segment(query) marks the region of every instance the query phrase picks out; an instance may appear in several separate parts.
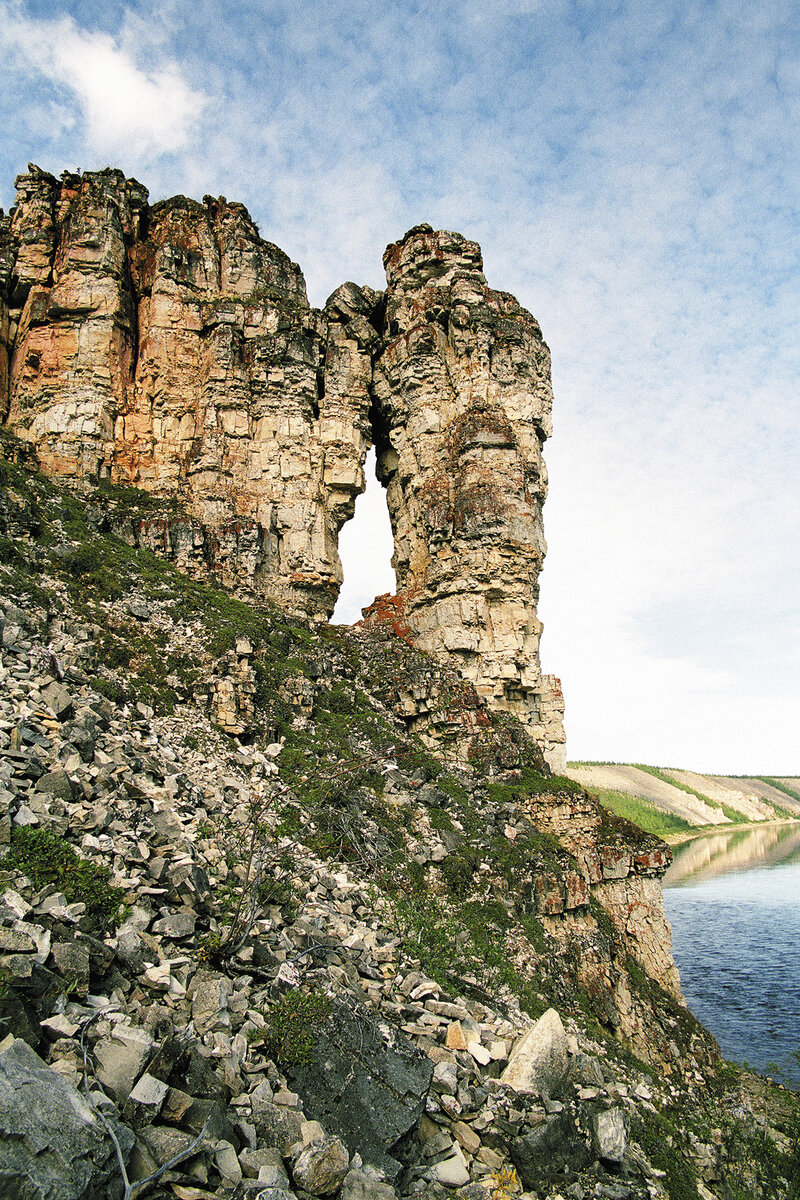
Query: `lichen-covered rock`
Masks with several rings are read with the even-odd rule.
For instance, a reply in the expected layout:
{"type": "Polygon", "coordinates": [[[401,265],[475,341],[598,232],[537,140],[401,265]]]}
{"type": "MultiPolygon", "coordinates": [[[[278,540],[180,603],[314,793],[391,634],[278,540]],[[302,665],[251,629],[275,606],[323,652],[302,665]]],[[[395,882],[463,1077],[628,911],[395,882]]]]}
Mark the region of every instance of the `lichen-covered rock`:
{"type": "Polygon", "coordinates": [[[619,1164],[623,1162],[627,1146],[627,1126],[624,1110],[618,1107],[614,1107],[597,1113],[594,1117],[592,1125],[593,1137],[593,1144],[598,1157],[608,1163],[619,1164]]]}
{"type": "MultiPolygon", "coordinates": [[[[123,1185],[113,1144],[103,1124],[86,1100],[68,1081],[50,1067],[23,1041],[15,1039],[0,1054],[0,1195],[18,1200],[114,1200],[122,1196],[123,1185]]],[[[133,1134],[115,1121],[115,1131],[126,1160],[133,1142],[133,1134]]]]}
{"type": "Polygon", "coordinates": [[[392,1186],[382,1181],[374,1170],[366,1170],[351,1169],[347,1174],[343,1182],[340,1194],[340,1200],[396,1200],[396,1194],[392,1186]]]}
{"type": "Polygon", "coordinates": [[[568,1171],[576,1172],[582,1169],[590,1159],[590,1154],[579,1128],[565,1111],[547,1118],[540,1124],[513,1140],[511,1144],[511,1156],[525,1190],[532,1191],[545,1182],[563,1176],[568,1171]]]}
{"type": "Polygon", "coordinates": [[[303,1099],[305,1111],[323,1124],[326,1130],[339,1136],[353,1152],[358,1151],[364,1160],[383,1170],[391,1180],[397,1175],[401,1165],[393,1155],[397,1143],[417,1125],[424,1110],[426,1097],[433,1072],[433,1063],[392,1026],[376,1020],[363,1008],[336,1003],[324,1025],[316,1032],[312,1060],[309,1064],[288,1065],[285,1072],[303,1099]]]}
{"type": "Polygon", "coordinates": [[[293,1175],[296,1185],[314,1196],[326,1196],[338,1191],[349,1169],[349,1155],[347,1149],[339,1137],[324,1136],[303,1147],[293,1164],[293,1175]]]}

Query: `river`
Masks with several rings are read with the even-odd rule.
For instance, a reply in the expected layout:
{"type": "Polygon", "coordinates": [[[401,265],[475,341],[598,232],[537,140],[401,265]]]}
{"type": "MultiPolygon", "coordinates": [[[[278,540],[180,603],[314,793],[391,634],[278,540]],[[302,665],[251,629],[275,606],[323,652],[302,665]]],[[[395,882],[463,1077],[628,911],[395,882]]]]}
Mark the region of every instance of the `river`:
{"type": "Polygon", "coordinates": [[[792,1055],[800,1051],[800,824],[794,822],[720,831],[673,846],[674,861],[664,880],[665,907],[673,930],[674,953],[688,1007],[716,1037],[726,1058],[772,1073],[795,1088],[800,1088],[800,1064],[792,1055]]]}

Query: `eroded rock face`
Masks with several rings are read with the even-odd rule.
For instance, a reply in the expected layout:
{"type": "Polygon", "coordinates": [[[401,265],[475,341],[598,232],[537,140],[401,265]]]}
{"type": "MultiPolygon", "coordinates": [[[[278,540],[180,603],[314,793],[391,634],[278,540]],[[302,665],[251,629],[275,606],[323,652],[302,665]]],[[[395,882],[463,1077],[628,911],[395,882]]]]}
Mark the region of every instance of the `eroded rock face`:
{"type": "Polygon", "coordinates": [[[419,225],[386,251],[387,289],[383,348],[376,361],[374,385],[378,408],[378,474],[387,487],[395,538],[394,564],[411,634],[422,649],[456,658],[462,673],[495,708],[507,709],[526,723],[555,766],[563,764],[562,706],[558,681],[542,676],[539,664],[538,577],[546,549],[541,516],[547,481],[541,446],[551,430],[550,356],[537,321],[508,294],[490,290],[483,275],[480,247],[459,235],[419,225]]]}
{"type": "Polygon", "coordinates": [[[364,315],[377,300],[368,289],[340,288],[324,313],[309,308],[301,270],[279,249],[261,239],[244,206],[206,197],[203,205],[180,196],[149,208],[145,189],[116,170],[54,178],[35,168],[17,180],[18,202],[11,219],[6,256],[8,309],[0,317],[0,341],[12,344],[7,406],[9,425],[35,443],[45,472],[128,483],[180,503],[183,514],[156,518],[131,532],[136,541],[176,560],[186,572],[202,578],[212,574],[225,587],[265,595],[293,609],[326,619],[332,610],[341,580],[336,539],[364,484],[362,465],[370,438],[368,386],[372,368],[366,348],[378,336],[364,315]]]}
{"type": "Polygon", "coordinates": [[[464,676],[491,705],[521,718],[556,769],[564,765],[563,704],[557,679],[542,675],[539,664],[538,577],[545,551],[541,512],[547,485],[541,447],[551,428],[550,356],[536,321],[509,295],[488,288],[477,243],[420,225],[386,251],[387,293],[348,283],[337,289],[321,311],[309,307],[302,273],[279,248],[263,241],[244,206],[205,196],[202,204],[180,196],[149,207],[146,189],[115,169],[56,178],[34,167],[17,180],[18,203],[0,227],[0,412],[14,431],[35,444],[41,468],[48,473],[134,485],[172,505],[130,525],[124,536],[176,561],[185,572],[247,595],[260,595],[322,621],[331,615],[341,581],[337,537],[364,485],[363,465],[368,445],[376,443],[394,530],[399,609],[413,641],[426,651],[455,660],[464,676]]]}

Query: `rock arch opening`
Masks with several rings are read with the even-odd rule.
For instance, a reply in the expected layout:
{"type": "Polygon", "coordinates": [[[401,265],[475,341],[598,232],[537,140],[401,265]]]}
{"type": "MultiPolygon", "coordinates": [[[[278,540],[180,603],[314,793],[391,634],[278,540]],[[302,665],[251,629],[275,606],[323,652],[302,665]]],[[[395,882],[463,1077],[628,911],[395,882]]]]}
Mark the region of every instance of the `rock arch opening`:
{"type": "Polygon", "coordinates": [[[0,225],[0,419],[35,448],[40,469],[88,483],[100,477],[152,493],[165,504],[163,516],[126,522],[128,538],[173,560],[182,571],[248,598],[258,597],[317,622],[352,622],[377,594],[397,594],[384,617],[418,649],[453,665],[491,709],[516,714],[553,763],[564,759],[560,689],[539,667],[538,579],[545,551],[541,511],[547,488],[541,445],[550,432],[550,355],[537,322],[511,295],[488,287],[479,246],[462,235],[420,224],[385,250],[386,290],[344,282],[318,311],[309,306],[302,271],[276,245],[263,241],[244,206],[206,197],[202,205],[179,196],[149,208],[146,189],[114,169],[57,178],[34,167],[18,180],[14,216],[0,225]],[[366,450],[371,444],[368,485],[353,514],[366,450]],[[90,301],[102,285],[101,309],[90,301]]]}
{"type": "Polygon", "coordinates": [[[330,623],[352,624],[361,618],[362,609],[372,603],[376,596],[387,592],[394,593],[396,589],[395,573],[391,563],[393,552],[393,537],[385,491],[376,476],[376,452],[373,445],[368,452],[364,468],[366,480],[365,490],[356,500],[354,516],[340,530],[338,546],[344,578],[330,623]]]}

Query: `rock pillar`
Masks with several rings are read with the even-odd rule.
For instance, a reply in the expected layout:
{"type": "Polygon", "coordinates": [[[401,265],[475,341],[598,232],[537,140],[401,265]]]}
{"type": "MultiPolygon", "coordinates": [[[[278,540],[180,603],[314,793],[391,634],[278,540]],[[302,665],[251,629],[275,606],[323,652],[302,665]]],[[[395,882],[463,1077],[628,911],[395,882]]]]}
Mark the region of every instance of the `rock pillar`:
{"type": "Polygon", "coordinates": [[[135,314],[128,271],[127,244],[136,237],[148,192],[115,170],[63,176],[61,181],[33,166],[17,180],[18,202],[12,214],[11,233],[17,251],[7,291],[15,332],[10,368],[8,418],[10,425],[36,444],[40,465],[46,472],[93,478],[106,471],[114,450],[115,413],[132,385],[136,335],[135,314]]]}
{"type": "Polygon", "coordinates": [[[539,664],[538,578],[546,549],[541,512],[548,485],[541,447],[551,430],[550,356],[537,322],[511,295],[487,287],[479,246],[461,236],[422,225],[386,250],[387,285],[383,346],[374,364],[375,420],[379,476],[386,486],[395,539],[394,564],[411,636],[425,651],[448,655],[493,708],[511,712],[526,725],[556,769],[564,764],[564,739],[559,681],[542,675],[539,664]]]}

